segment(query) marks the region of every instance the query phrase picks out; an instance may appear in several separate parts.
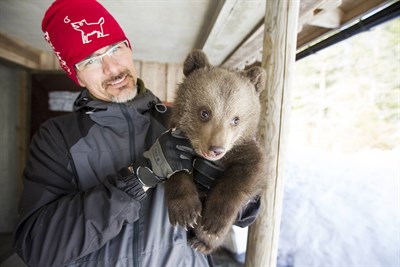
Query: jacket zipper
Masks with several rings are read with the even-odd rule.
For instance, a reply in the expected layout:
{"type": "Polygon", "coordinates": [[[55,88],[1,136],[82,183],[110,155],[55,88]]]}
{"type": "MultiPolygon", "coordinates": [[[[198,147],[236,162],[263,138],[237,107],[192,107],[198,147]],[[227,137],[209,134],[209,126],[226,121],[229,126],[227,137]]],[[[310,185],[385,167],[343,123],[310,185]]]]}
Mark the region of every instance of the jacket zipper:
{"type": "MultiPolygon", "coordinates": [[[[120,104],[120,106],[122,113],[126,120],[128,125],[129,140],[130,158],[130,162],[133,163],[135,156],[134,132],[134,127],[133,122],[130,116],[127,108],[124,104],[120,104]]],[[[133,243],[133,265],[134,267],[138,267],[139,265],[139,261],[138,257],[139,253],[138,251],[139,233],[139,223],[140,217],[138,220],[134,222],[133,226],[134,230],[133,243]]]]}
{"type": "Polygon", "coordinates": [[[120,104],[120,107],[124,117],[125,117],[126,120],[128,125],[129,136],[129,140],[130,158],[130,162],[133,163],[135,157],[135,153],[134,134],[134,127],[133,123],[126,106],[124,104],[120,104]]]}

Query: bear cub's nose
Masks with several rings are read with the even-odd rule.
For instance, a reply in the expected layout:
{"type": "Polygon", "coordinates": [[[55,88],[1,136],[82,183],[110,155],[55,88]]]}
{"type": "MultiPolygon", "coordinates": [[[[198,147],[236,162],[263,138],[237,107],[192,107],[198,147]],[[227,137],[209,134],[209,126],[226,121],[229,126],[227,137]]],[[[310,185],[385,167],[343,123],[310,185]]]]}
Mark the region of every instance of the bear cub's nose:
{"type": "Polygon", "coordinates": [[[225,148],[220,146],[210,146],[209,149],[210,154],[211,154],[216,157],[217,156],[218,156],[225,152],[225,148]]]}

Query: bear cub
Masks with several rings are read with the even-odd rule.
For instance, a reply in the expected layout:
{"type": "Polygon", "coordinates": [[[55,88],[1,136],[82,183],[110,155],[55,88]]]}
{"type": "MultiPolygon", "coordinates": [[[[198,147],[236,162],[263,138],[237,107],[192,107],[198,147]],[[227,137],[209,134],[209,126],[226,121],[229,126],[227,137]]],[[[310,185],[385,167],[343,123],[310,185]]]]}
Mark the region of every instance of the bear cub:
{"type": "Polygon", "coordinates": [[[254,67],[246,71],[235,71],[212,66],[209,62],[207,56],[200,50],[194,50],[187,57],[184,63],[183,70],[185,77],[176,92],[170,125],[179,129],[185,134],[191,143],[197,155],[209,161],[220,168],[225,170],[204,198],[198,190],[191,174],[183,171],[174,174],[166,182],[166,199],[171,225],[179,225],[194,232],[194,236],[189,239],[190,246],[203,253],[208,254],[212,252],[222,244],[226,235],[244,206],[261,194],[267,183],[266,157],[265,153],[255,139],[260,111],[259,93],[265,88],[266,73],[262,68],[254,67]]]}

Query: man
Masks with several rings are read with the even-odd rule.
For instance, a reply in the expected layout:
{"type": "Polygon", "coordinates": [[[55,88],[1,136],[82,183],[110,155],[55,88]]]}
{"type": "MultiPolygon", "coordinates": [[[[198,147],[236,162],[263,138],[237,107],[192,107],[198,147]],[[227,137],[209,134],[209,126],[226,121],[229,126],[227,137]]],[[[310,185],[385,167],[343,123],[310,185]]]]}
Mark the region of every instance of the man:
{"type": "MultiPolygon", "coordinates": [[[[192,171],[193,154],[189,142],[176,131],[165,131],[165,108],[137,77],[132,58],[131,44],[114,18],[96,0],[56,0],[45,13],[42,25],[45,37],[59,59],[61,66],[76,83],[85,88],[75,102],[75,113],[51,119],[43,124],[32,140],[28,161],[24,174],[24,189],[20,204],[20,217],[14,235],[14,247],[22,259],[30,266],[205,266],[211,263],[210,259],[194,250],[188,245],[186,230],[180,227],[175,228],[170,225],[164,201],[164,181],[175,171],[192,171]]],[[[237,225],[245,226],[253,221],[258,208],[258,201],[247,205],[238,217],[237,225]]],[[[202,183],[207,182],[208,173],[215,173],[210,164],[205,164],[203,175],[194,170],[195,177],[202,177],[202,183]]]]}

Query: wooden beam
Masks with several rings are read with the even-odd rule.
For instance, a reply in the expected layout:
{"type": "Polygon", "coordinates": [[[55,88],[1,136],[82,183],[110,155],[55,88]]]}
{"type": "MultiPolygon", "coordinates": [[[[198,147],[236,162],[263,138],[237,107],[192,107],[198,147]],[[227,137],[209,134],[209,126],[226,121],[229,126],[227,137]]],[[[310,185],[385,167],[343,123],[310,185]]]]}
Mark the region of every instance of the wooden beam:
{"type": "Polygon", "coordinates": [[[208,29],[202,42],[199,46],[203,51],[207,51],[209,47],[215,40],[218,36],[219,33],[225,24],[230,12],[237,3],[238,0],[219,0],[213,16],[212,21],[210,24],[210,28],[208,29]]]}
{"type": "Polygon", "coordinates": [[[244,41],[222,64],[223,67],[228,67],[234,69],[244,69],[244,65],[249,65],[260,59],[262,52],[262,46],[264,35],[264,23],[262,23],[249,35],[244,41]]]}
{"type": "MultiPolygon", "coordinates": [[[[235,69],[242,69],[245,65],[253,63],[255,59],[258,59],[258,55],[260,55],[262,51],[262,44],[264,36],[263,34],[264,30],[264,23],[260,23],[260,25],[254,30],[252,34],[245,38],[237,48],[223,61],[222,66],[235,69]]],[[[311,18],[314,11],[319,8],[327,8],[337,5],[337,1],[342,1],[340,0],[303,0],[300,2],[299,23],[302,25],[311,18]]]]}
{"type": "Polygon", "coordinates": [[[269,158],[268,186],[261,198],[261,209],[260,214],[254,224],[250,227],[249,232],[246,260],[246,267],[265,266],[276,266],[276,262],[278,246],[280,221],[283,195],[283,166],[288,123],[288,114],[290,110],[290,93],[292,88],[296,48],[296,41],[299,6],[299,0],[289,0],[273,1],[267,0],[265,19],[265,25],[262,66],[267,71],[267,81],[266,90],[261,94],[260,99],[262,107],[262,112],[260,116],[260,125],[257,138],[264,146],[269,158]]]}
{"type": "Polygon", "coordinates": [[[332,9],[328,9],[318,10],[318,12],[311,21],[307,22],[311,25],[312,25],[325,28],[333,29],[338,28],[341,26],[341,22],[344,15],[344,12],[339,8],[336,8],[332,9]]]}
{"type": "MultiPolygon", "coordinates": [[[[390,1],[386,0],[369,0],[367,1],[359,1],[356,5],[349,9],[340,8],[343,12],[343,16],[341,20],[341,26],[348,24],[369,12],[370,11],[379,7],[390,1]]],[[[330,34],[330,33],[335,30],[313,26],[309,26],[308,29],[304,29],[304,31],[300,32],[298,36],[297,43],[297,48],[300,49],[305,46],[326,34],[330,34]]]]}
{"type": "Polygon", "coordinates": [[[7,61],[29,69],[36,70],[61,70],[58,59],[53,52],[48,52],[35,49],[23,42],[13,37],[0,33],[0,58],[7,61]]]}
{"type": "Polygon", "coordinates": [[[328,11],[337,8],[342,4],[342,0],[324,0],[320,1],[310,0],[302,0],[300,6],[300,11],[298,27],[298,32],[301,32],[302,29],[305,24],[311,24],[309,23],[315,20],[318,20],[318,17],[325,16],[328,11]]]}
{"type": "Polygon", "coordinates": [[[49,52],[41,51],[40,56],[40,67],[39,65],[40,70],[62,70],[58,59],[53,52],[49,52]]]}
{"type": "Polygon", "coordinates": [[[343,22],[347,23],[352,21],[355,19],[357,19],[363,15],[374,9],[377,9],[391,2],[396,2],[392,0],[371,0],[367,1],[363,0],[362,2],[355,6],[347,10],[346,11],[343,20],[343,22]]]}
{"type": "Polygon", "coordinates": [[[5,60],[19,65],[31,69],[39,69],[40,65],[40,59],[41,55],[40,51],[33,48],[10,36],[0,33],[0,58],[5,60]]]}
{"type": "MultiPolygon", "coordinates": [[[[387,0],[381,0],[355,1],[353,5],[348,11],[338,7],[344,2],[341,0],[300,0],[300,6],[298,28],[299,34],[297,40],[297,47],[298,49],[323,35],[332,31],[332,28],[336,28],[353,20],[361,16],[367,12],[382,5],[386,2],[390,2],[387,0]],[[302,32],[303,26],[307,26],[307,29],[302,32]],[[320,26],[329,27],[327,28],[316,27],[320,26]],[[317,26],[307,25],[308,24],[313,24],[317,26]]],[[[263,35],[261,34],[264,30],[264,25],[260,24],[258,29],[255,29],[252,34],[245,38],[237,48],[223,61],[222,66],[235,69],[242,69],[244,65],[252,64],[253,62],[261,52],[262,48],[262,41],[263,35]]]]}

